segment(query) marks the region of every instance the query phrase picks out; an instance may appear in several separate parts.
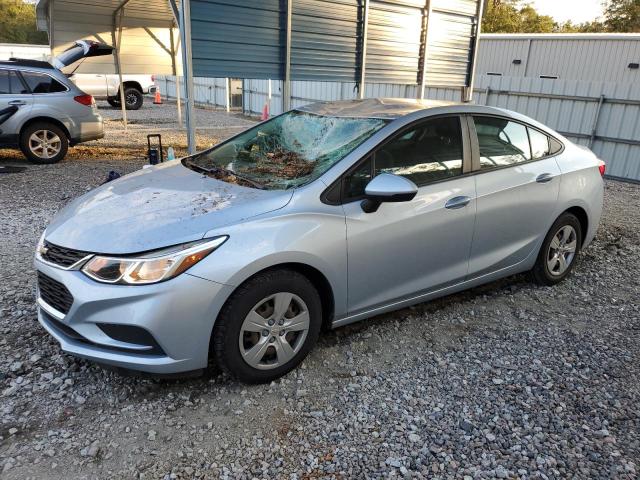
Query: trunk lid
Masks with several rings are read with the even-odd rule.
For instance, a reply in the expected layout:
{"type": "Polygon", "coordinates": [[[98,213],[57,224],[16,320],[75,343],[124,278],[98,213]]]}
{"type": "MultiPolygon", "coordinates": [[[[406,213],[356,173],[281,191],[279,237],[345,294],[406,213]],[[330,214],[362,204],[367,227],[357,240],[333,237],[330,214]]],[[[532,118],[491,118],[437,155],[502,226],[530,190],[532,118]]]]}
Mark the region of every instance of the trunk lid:
{"type": "Polygon", "coordinates": [[[52,60],[52,65],[60,70],[85,58],[98,56],[111,55],[114,49],[112,46],[100,42],[88,40],[78,40],[70,47],[64,51],[52,60]]]}

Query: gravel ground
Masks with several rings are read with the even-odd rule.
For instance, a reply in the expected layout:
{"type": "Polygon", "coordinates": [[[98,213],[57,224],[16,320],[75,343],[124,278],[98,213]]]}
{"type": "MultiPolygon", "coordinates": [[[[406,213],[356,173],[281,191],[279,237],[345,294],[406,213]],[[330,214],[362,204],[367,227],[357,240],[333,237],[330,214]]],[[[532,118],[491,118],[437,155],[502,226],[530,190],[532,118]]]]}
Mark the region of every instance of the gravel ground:
{"type": "MultiPolygon", "coordinates": [[[[147,134],[161,133],[165,149],[171,145],[179,156],[186,154],[187,141],[186,130],[179,128],[176,104],[166,102],[161,105],[153,105],[151,97],[146,97],[142,108],[136,111],[127,111],[128,127],[125,131],[122,121],[121,111],[112,107],[106,102],[98,102],[99,111],[105,122],[105,138],[77,145],[69,149],[66,160],[77,160],[92,161],[96,159],[105,160],[120,160],[124,158],[144,159],[147,154],[147,134]]],[[[197,128],[196,141],[199,151],[215,144],[220,140],[245,129],[256,122],[237,113],[228,113],[218,110],[195,108],[195,115],[197,128]]],[[[0,163],[7,162],[14,164],[26,163],[20,150],[0,150],[0,163]]]]}
{"type": "Polygon", "coordinates": [[[54,213],[72,198],[97,185],[112,168],[125,173],[141,167],[143,160],[79,161],[71,159],[59,165],[32,167],[23,174],[0,175],[0,201],[5,212],[0,227],[0,454],[0,477],[8,479],[73,478],[376,478],[392,476],[415,478],[637,478],[640,467],[640,285],[640,186],[607,181],[605,214],[596,242],[583,253],[572,277],[555,288],[536,287],[520,276],[326,333],[301,368],[269,386],[244,386],[212,371],[204,378],[174,381],[122,376],[64,354],[36,321],[32,256],[38,236],[54,213]]]}

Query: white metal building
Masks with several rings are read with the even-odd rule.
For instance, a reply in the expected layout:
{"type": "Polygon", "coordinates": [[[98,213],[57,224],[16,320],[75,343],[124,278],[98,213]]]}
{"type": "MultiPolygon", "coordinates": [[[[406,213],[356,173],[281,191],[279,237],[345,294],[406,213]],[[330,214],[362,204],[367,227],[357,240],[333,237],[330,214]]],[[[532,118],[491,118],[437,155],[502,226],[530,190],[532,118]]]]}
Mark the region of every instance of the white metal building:
{"type": "Polygon", "coordinates": [[[48,61],[50,54],[50,50],[49,46],[45,45],[17,44],[9,43],[0,43],[0,60],[7,60],[10,58],[22,58],[27,59],[48,61]]]}
{"type": "Polygon", "coordinates": [[[475,73],[481,75],[569,80],[596,82],[634,83],[640,81],[640,34],[482,34],[475,73]]]}

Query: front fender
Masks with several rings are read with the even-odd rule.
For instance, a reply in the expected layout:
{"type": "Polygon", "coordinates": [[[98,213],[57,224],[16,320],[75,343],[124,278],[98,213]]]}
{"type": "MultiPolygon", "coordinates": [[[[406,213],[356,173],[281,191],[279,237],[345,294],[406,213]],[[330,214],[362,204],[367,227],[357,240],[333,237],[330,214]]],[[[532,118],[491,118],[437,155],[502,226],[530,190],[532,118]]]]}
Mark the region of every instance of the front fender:
{"type": "Polygon", "coordinates": [[[328,281],[333,291],[336,318],[347,314],[347,278],[346,227],[340,207],[331,207],[337,209],[335,213],[315,213],[293,214],[251,221],[210,232],[206,236],[229,235],[229,240],[207,258],[190,269],[189,273],[215,282],[237,287],[256,273],[275,266],[291,263],[303,264],[319,271],[328,281]]]}

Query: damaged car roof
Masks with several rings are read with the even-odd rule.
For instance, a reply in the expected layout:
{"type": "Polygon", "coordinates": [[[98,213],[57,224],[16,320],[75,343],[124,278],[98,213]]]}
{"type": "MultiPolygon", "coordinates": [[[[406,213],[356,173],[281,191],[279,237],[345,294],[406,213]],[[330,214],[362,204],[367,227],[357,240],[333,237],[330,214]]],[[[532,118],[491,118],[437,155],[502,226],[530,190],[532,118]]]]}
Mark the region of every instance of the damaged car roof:
{"type": "Polygon", "coordinates": [[[430,100],[422,100],[398,98],[369,98],[371,99],[318,102],[295,109],[299,111],[318,115],[322,115],[338,117],[366,118],[396,119],[420,110],[457,105],[461,104],[457,102],[430,100]]]}

